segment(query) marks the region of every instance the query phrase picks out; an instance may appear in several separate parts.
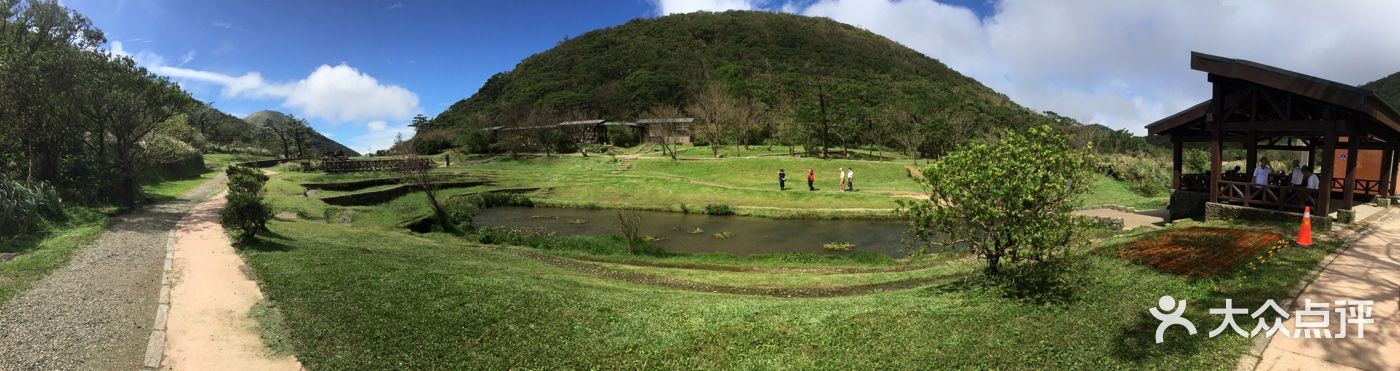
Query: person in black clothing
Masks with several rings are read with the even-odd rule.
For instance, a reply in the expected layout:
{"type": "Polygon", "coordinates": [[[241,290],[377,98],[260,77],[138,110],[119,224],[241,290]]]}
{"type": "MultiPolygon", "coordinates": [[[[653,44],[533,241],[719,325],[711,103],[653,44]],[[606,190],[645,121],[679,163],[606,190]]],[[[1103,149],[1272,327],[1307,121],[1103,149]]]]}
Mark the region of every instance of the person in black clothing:
{"type": "Polygon", "coordinates": [[[778,173],[778,178],[780,185],[780,190],[786,190],[785,186],[786,176],[785,171],[784,169],[780,169],[778,173]]]}

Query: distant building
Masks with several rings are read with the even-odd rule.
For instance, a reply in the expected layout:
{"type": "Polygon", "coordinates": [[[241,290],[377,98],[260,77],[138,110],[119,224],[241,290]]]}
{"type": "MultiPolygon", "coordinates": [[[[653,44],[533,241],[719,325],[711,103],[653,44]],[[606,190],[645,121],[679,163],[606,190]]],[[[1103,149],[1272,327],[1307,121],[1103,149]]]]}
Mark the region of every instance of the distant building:
{"type": "Polygon", "coordinates": [[[642,129],[642,138],[645,143],[662,143],[664,139],[667,143],[688,145],[692,143],[690,126],[694,119],[688,118],[673,118],[645,119],[639,120],[635,123],[642,129]]]}

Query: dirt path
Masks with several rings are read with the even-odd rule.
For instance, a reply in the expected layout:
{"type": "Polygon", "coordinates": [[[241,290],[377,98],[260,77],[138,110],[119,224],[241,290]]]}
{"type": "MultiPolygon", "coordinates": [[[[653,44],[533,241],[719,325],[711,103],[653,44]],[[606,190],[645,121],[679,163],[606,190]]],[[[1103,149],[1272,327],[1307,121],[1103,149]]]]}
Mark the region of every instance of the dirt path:
{"type": "MultiPolygon", "coordinates": [[[[1370,300],[1374,302],[1372,318],[1375,322],[1364,326],[1364,338],[1359,337],[1356,324],[1348,323],[1346,338],[1299,338],[1276,335],[1271,338],[1260,358],[1257,370],[1329,369],[1400,370],[1400,217],[1393,216],[1378,223],[1378,228],[1365,235],[1348,249],[1340,253],[1301,294],[1290,312],[1300,310],[1308,299],[1316,303],[1333,303],[1337,300],[1370,300]]],[[[1328,321],[1332,331],[1337,331],[1340,321],[1333,311],[1328,321]]],[[[1283,322],[1289,331],[1295,330],[1295,321],[1290,320],[1283,322]]],[[[1306,321],[1319,321],[1319,317],[1308,317],[1306,321]]],[[[1321,309],[1328,312],[1337,309],[1333,307],[1321,309]]]]}
{"type": "Polygon", "coordinates": [[[249,317],[250,309],[263,297],[256,283],[243,274],[245,266],[218,222],[218,212],[226,202],[223,193],[194,208],[179,224],[176,232],[169,311],[162,369],[173,370],[301,370],[299,362],[291,355],[271,356],[261,341],[255,321],[249,317]]]}
{"type": "Polygon", "coordinates": [[[179,200],[146,207],[132,213],[112,218],[108,227],[94,243],[77,251],[67,265],[57,269],[0,308],[0,370],[114,369],[131,370],[141,369],[157,306],[167,239],[176,222],[196,203],[223,188],[224,179],[221,175],[186,193],[179,200]]]}

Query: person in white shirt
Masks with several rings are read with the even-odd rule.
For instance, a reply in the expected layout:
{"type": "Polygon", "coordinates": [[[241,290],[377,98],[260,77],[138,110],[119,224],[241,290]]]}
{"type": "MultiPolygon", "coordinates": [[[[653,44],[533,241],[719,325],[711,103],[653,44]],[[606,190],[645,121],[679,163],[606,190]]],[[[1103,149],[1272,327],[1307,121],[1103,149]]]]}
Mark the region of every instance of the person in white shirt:
{"type": "Polygon", "coordinates": [[[853,168],[848,168],[846,174],[845,173],[847,190],[849,191],[853,191],[853,177],[854,175],[853,168]]]}
{"type": "Polygon", "coordinates": [[[844,168],[838,168],[838,190],[842,192],[846,191],[845,190],[846,174],[844,168]]]}
{"type": "Polygon", "coordinates": [[[1305,179],[1304,177],[1302,168],[1298,160],[1293,160],[1293,169],[1291,173],[1290,180],[1290,185],[1297,187],[1302,185],[1305,179]]]}
{"type": "Polygon", "coordinates": [[[1269,166],[1269,160],[1266,158],[1260,158],[1259,165],[1253,171],[1253,184],[1264,186],[1268,185],[1270,175],[1273,171],[1269,166]]]}
{"type": "Polygon", "coordinates": [[[1306,189],[1314,191],[1318,189],[1319,183],[1319,179],[1310,166],[1303,166],[1302,170],[1304,174],[1306,189]]]}

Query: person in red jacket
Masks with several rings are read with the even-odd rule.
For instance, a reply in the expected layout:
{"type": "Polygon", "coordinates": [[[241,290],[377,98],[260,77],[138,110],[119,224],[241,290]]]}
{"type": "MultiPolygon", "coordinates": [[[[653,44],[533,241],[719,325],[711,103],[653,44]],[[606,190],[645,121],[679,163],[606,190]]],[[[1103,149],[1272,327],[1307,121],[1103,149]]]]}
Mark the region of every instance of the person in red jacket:
{"type": "Polygon", "coordinates": [[[815,176],[814,169],[809,168],[809,173],[807,178],[809,187],[809,191],[813,191],[815,190],[814,186],[815,176]]]}

